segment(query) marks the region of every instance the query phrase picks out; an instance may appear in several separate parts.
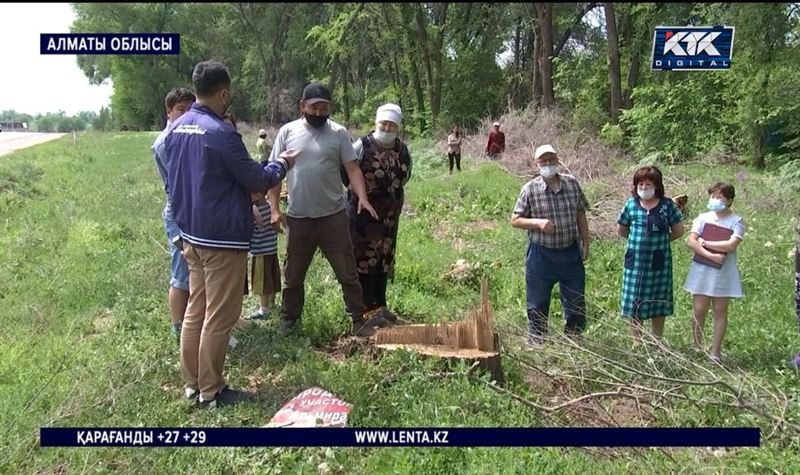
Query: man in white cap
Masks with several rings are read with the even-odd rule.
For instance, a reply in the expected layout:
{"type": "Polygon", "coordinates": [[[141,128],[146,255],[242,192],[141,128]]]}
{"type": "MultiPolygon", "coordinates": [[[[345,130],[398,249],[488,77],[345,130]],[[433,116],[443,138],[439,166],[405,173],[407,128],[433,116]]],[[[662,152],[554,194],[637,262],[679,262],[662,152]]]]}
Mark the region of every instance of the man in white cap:
{"type": "Polygon", "coordinates": [[[493,122],[493,130],[489,134],[485,153],[492,159],[496,159],[499,154],[504,152],[505,148],[505,137],[504,133],[500,131],[500,126],[499,122],[493,122]]]}
{"type": "MultiPolygon", "coordinates": [[[[364,310],[362,292],[357,273],[350,236],[346,201],[339,170],[344,166],[357,200],[356,214],[368,214],[377,220],[377,214],[368,200],[363,175],[357,163],[347,130],[341,125],[329,119],[331,107],[331,92],[321,83],[310,83],[304,88],[299,105],[304,117],[285,125],[278,131],[270,157],[271,161],[278,159],[284,151],[298,150],[296,166],[287,175],[289,190],[286,222],[288,227],[286,259],[284,269],[280,331],[285,334],[296,329],[304,307],[304,284],[307,271],[318,248],[329,262],[342,289],[347,311],[352,317],[352,333],[357,336],[368,337],[375,334],[374,325],[363,318],[364,310]]],[[[271,224],[282,221],[279,209],[272,208],[271,224]]],[[[280,185],[270,190],[272,203],[276,203],[280,194],[280,185]]]]}
{"type": "Polygon", "coordinates": [[[268,159],[270,154],[271,145],[267,139],[267,133],[265,129],[259,129],[259,138],[257,141],[256,146],[258,153],[259,161],[263,161],[268,159]]]}
{"type": "MultiPolygon", "coordinates": [[[[397,137],[402,121],[402,110],[398,105],[389,103],[381,106],[376,111],[375,130],[354,142],[353,147],[361,170],[364,175],[368,198],[379,216],[376,220],[357,212],[357,197],[349,186],[347,197],[349,209],[350,233],[353,245],[357,269],[363,293],[364,304],[366,308],[365,318],[372,321],[378,326],[390,325],[397,321],[396,315],[387,309],[386,290],[388,279],[394,275],[395,257],[399,222],[404,200],[404,187],[411,175],[412,162],[407,146],[397,137]]],[[[343,176],[345,185],[349,184],[348,180],[343,176]]]]}
{"type": "Polygon", "coordinates": [[[540,174],[523,186],[512,215],[511,226],[528,231],[529,243],[526,255],[526,297],[529,328],[527,344],[530,349],[544,342],[547,332],[550,300],[553,286],[558,283],[566,322],[564,332],[569,335],[580,335],[585,327],[586,308],[584,295],[585,289],[585,274],[584,263],[589,256],[588,225],[586,214],[588,203],[578,182],[573,176],[558,173],[558,159],[555,149],[547,143],[537,148],[534,155],[540,174]]]}

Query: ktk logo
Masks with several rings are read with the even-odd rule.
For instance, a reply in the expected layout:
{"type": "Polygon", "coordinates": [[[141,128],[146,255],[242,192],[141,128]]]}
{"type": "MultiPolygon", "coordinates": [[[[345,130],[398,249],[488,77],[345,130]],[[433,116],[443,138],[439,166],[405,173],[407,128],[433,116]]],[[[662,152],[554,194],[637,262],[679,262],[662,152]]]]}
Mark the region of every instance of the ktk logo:
{"type": "Polygon", "coordinates": [[[673,32],[667,31],[665,34],[665,42],[663,54],[671,53],[677,56],[695,56],[704,52],[711,56],[720,56],[719,52],[714,46],[713,41],[722,33],[718,32],[689,32],[685,31],[673,32]],[[686,43],[686,50],[681,47],[680,43],[686,43]]]}
{"type": "Polygon", "coordinates": [[[733,45],[734,27],[726,26],[704,27],[682,26],[660,26],[655,29],[651,66],[652,70],[671,71],[730,70],[733,45]]]}

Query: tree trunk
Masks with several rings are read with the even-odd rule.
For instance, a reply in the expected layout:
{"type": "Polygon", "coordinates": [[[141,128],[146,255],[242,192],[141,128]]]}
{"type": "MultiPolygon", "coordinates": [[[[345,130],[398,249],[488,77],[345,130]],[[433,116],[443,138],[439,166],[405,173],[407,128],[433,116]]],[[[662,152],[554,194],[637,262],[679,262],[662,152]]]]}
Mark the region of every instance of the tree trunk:
{"type": "Polygon", "coordinates": [[[347,66],[344,61],[340,61],[340,70],[342,85],[343,92],[342,96],[344,119],[345,123],[345,127],[349,127],[350,123],[350,108],[349,86],[347,66]]]}
{"type": "Polygon", "coordinates": [[[422,4],[414,4],[414,14],[417,37],[417,42],[418,50],[421,54],[421,59],[425,74],[429,103],[431,104],[432,114],[433,116],[434,88],[434,84],[431,57],[429,50],[429,44],[427,30],[427,22],[422,4]]]}
{"type": "Polygon", "coordinates": [[[515,25],[514,46],[513,50],[514,58],[514,69],[516,73],[521,67],[521,35],[522,29],[521,22],[521,18],[517,17],[515,21],[515,25]]]}
{"type": "Polygon", "coordinates": [[[431,50],[433,73],[433,86],[431,92],[431,112],[432,118],[435,124],[441,108],[443,80],[443,54],[442,50],[445,25],[448,7],[448,2],[437,5],[435,25],[436,30],[431,50]]]}
{"type": "MultiPolygon", "coordinates": [[[[403,94],[404,90],[401,79],[400,72],[398,65],[397,48],[392,48],[392,73],[393,85],[398,95],[398,101],[401,108],[405,107],[403,103],[403,94]]],[[[383,3],[381,6],[383,15],[387,25],[392,25],[387,4],[383,3]]]]}
{"type": "Polygon", "coordinates": [[[542,37],[540,28],[536,27],[534,31],[533,66],[533,99],[534,103],[538,108],[542,103],[542,82],[541,67],[539,61],[541,55],[542,45],[541,37],[542,37]]]}
{"type": "Polygon", "coordinates": [[[620,49],[628,53],[628,72],[626,84],[622,91],[622,109],[631,109],[631,95],[632,91],[631,80],[635,70],[638,77],[638,47],[637,36],[633,30],[634,26],[633,19],[632,7],[628,5],[622,5],[622,9],[615,9],[615,15],[621,13],[621,19],[617,22],[619,26],[620,49]]]}
{"type": "Polygon", "coordinates": [[[542,96],[542,105],[545,109],[554,106],[554,97],[552,77],[553,75],[552,63],[553,47],[553,3],[538,3],[535,4],[541,31],[541,47],[538,59],[539,70],[541,78],[542,96]]]}
{"type": "Polygon", "coordinates": [[[628,74],[626,87],[623,94],[622,100],[623,108],[629,111],[633,106],[632,93],[633,89],[638,81],[638,78],[640,74],[640,54],[641,44],[637,42],[633,46],[633,51],[631,52],[630,63],[628,74]]]}
{"type": "MultiPolygon", "coordinates": [[[[765,146],[768,135],[768,129],[766,124],[760,124],[756,123],[754,118],[754,132],[753,136],[755,153],[754,162],[755,167],[760,170],[765,169],[765,146]]],[[[770,78],[770,67],[767,65],[760,87],[759,95],[763,98],[767,98],[770,78]]],[[[771,53],[767,56],[771,59],[771,53]]]]}
{"type": "Polygon", "coordinates": [[[426,130],[425,110],[424,91],[422,86],[418,64],[418,57],[413,30],[411,26],[413,21],[409,3],[402,3],[401,8],[405,33],[405,51],[410,68],[410,81],[415,93],[418,123],[420,130],[426,130]]]}
{"type": "Polygon", "coordinates": [[[629,67],[626,87],[623,93],[623,109],[631,109],[633,105],[632,93],[638,82],[641,70],[641,57],[643,48],[649,44],[652,26],[656,16],[661,10],[663,3],[659,3],[643,11],[638,12],[644,18],[638,23],[640,30],[636,30],[637,23],[634,18],[633,13],[629,13],[630,29],[629,33],[631,45],[627,45],[630,53],[629,62],[629,67]]]}
{"type": "Polygon", "coordinates": [[[611,96],[610,112],[611,118],[614,123],[618,122],[620,109],[622,104],[621,83],[619,57],[619,39],[617,31],[616,22],[613,3],[604,3],[607,32],[608,54],[608,61],[611,96]]]}

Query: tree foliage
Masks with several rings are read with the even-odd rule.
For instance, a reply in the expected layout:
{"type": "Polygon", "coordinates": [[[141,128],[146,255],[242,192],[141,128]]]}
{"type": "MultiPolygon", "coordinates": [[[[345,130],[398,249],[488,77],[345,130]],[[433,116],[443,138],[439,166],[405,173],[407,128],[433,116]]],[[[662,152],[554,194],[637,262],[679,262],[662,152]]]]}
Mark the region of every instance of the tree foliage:
{"type": "Polygon", "coordinates": [[[577,2],[573,3],[512,4],[508,3],[386,3],[72,4],[77,16],[72,32],[180,32],[181,54],[174,56],[78,56],[78,64],[94,84],[112,77],[114,125],[158,129],[165,123],[163,97],[171,87],[191,85],[192,66],[203,59],[218,59],[230,68],[234,81],[234,113],[244,121],[281,124],[298,116],[297,104],[303,85],[312,80],[327,82],[334,94],[334,119],[353,127],[370,128],[377,105],[390,101],[403,106],[407,134],[441,133],[455,124],[474,130],[488,117],[497,118],[511,108],[559,106],[570,113],[573,126],[600,131],[640,155],[658,151],[679,159],[696,159],[713,150],[744,158],[761,167],[774,160],[778,164],[800,157],[800,36],[798,4],[614,3],[577,2]],[[649,70],[655,25],[717,25],[736,26],[732,70],[715,72],[665,72],[649,70]]]}

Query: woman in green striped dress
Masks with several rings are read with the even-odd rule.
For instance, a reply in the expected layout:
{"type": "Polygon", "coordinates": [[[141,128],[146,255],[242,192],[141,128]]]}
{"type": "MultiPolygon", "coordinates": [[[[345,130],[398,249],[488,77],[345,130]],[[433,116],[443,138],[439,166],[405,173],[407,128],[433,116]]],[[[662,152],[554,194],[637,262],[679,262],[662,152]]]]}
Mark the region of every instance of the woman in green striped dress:
{"type": "Polygon", "coordinates": [[[621,237],[627,238],[627,247],[625,255],[621,300],[622,316],[630,320],[631,335],[638,340],[641,336],[641,328],[643,320],[650,320],[654,336],[660,341],[663,334],[665,317],[673,314],[673,288],[671,242],[684,235],[681,213],[674,201],[665,197],[662,173],[656,166],[640,168],[634,175],[631,193],[618,219],[617,232],[621,237]]]}

